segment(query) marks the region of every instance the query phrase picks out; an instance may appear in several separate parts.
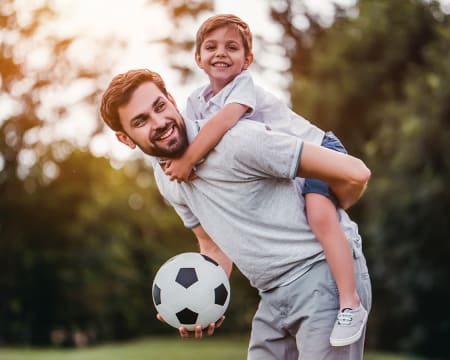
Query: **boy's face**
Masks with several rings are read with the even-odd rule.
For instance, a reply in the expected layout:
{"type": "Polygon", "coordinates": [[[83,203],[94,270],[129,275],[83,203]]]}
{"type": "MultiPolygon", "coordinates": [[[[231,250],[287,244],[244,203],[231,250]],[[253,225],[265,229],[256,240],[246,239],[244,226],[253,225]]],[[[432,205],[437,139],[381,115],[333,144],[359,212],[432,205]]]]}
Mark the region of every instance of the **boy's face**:
{"type": "Polygon", "coordinates": [[[119,107],[118,111],[121,123],[124,130],[116,132],[117,139],[131,148],[139,147],[147,155],[171,158],[180,156],[188,146],[184,121],[176,107],[175,101],[170,95],[166,97],[156,85],[152,82],[145,82],[138,87],[132,95],[128,103],[119,107]]]}
{"type": "Polygon", "coordinates": [[[208,75],[214,94],[219,91],[244,70],[247,69],[254,59],[252,54],[245,56],[245,50],[241,36],[237,30],[231,27],[223,27],[215,30],[208,34],[201,45],[199,54],[196,54],[196,61],[199,67],[203,69],[208,75]]]}

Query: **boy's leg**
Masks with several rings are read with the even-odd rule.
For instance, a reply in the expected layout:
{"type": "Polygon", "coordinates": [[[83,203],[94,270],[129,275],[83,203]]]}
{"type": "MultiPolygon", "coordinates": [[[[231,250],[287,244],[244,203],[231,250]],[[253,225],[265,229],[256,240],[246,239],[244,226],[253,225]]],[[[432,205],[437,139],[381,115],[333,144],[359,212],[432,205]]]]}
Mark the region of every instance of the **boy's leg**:
{"type": "MultiPolygon", "coordinates": [[[[260,304],[253,320],[248,359],[253,360],[289,360],[293,359],[312,360],[322,359],[327,360],[359,360],[363,359],[365,328],[361,337],[358,341],[350,345],[339,347],[332,347],[329,339],[339,308],[338,294],[336,285],[326,261],[321,261],[313,266],[309,271],[290,284],[261,294],[260,304]]],[[[369,312],[371,305],[371,290],[370,279],[363,254],[354,260],[355,268],[356,287],[363,305],[369,312]]]]}
{"type": "Polygon", "coordinates": [[[309,193],[305,195],[306,213],[309,225],[322,246],[325,254],[326,259],[331,270],[339,291],[340,309],[348,308],[355,309],[359,307],[360,303],[359,297],[356,290],[354,268],[352,250],[346,235],[338,219],[336,208],[329,198],[317,193],[309,193]]]}
{"type": "MultiPolygon", "coordinates": [[[[305,198],[306,212],[308,223],[322,246],[328,263],[338,287],[339,295],[340,310],[343,310],[335,324],[330,340],[334,346],[344,346],[358,340],[367,317],[367,312],[360,304],[359,296],[356,290],[352,250],[348,240],[338,220],[337,207],[337,202],[326,183],[316,179],[306,179],[302,190],[305,198]]],[[[327,133],[323,139],[322,146],[339,152],[346,153],[345,149],[338,139],[331,133],[327,133]]]]}
{"type": "MultiPolygon", "coordinates": [[[[305,199],[306,213],[308,222],[317,238],[323,247],[325,255],[339,289],[340,305],[340,309],[349,308],[354,309],[359,306],[359,297],[355,287],[354,274],[354,267],[352,259],[352,249],[345,233],[338,219],[337,209],[339,206],[327,183],[317,179],[305,179],[302,187],[298,179],[296,185],[301,192],[305,199]]],[[[327,132],[324,137],[321,145],[329,149],[343,153],[347,153],[345,148],[336,136],[332,132],[327,132]]]]}
{"type": "MultiPolygon", "coordinates": [[[[313,267],[308,273],[304,275],[298,283],[299,291],[305,295],[310,295],[306,302],[293,304],[294,310],[300,311],[300,316],[306,312],[310,315],[301,322],[296,334],[296,338],[299,350],[299,357],[303,360],[316,360],[314,359],[333,360],[341,359],[350,360],[359,360],[363,359],[365,328],[361,337],[358,341],[350,345],[338,347],[331,346],[329,339],[339,308],[337,289],[329,268],[327,262],[321,262],[313,267]]],[[[356,285],[363,305],[369,312],[371,305],[371,291],[370,280],[364,258],[365,257],[361,256],[354,261],[355,265],[355,271],[356,285]]],[[[292,315],[292,329],[297,328],[296,322],[299,317],[294,312],[292,315]]]]}

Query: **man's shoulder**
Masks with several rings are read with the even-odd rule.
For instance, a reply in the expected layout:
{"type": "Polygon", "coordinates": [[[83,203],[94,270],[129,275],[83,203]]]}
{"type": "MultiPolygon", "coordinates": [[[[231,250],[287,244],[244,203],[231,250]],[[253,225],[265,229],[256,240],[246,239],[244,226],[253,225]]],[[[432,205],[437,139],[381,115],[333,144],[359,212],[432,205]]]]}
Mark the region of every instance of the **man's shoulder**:
{"type": "Polygon", "coordinates": [[[270,144],[278,141],[280,136],[283,138],[287,136],[290,137],[290,136],[271,129],[270,126],[258,121],[247,119],[242,119],[225,134],[219,144],[222,144],[228,148],[230,152],[235,153],[247,152],[251,148],[262,148],[266,147],[270,144]]]}
{"type": "Polygon", "coordinates": [[[247,136],[248,133],[252,133],[257,134],[263,132],[271,131],[271,128],[265,124],[261,122],[249,119],[241,119],[241,120],[237,122],[235,126],[229,130],[229,134],[230,133],[234,135],[238,135],[239,134],[243,136],[247,136]]]}

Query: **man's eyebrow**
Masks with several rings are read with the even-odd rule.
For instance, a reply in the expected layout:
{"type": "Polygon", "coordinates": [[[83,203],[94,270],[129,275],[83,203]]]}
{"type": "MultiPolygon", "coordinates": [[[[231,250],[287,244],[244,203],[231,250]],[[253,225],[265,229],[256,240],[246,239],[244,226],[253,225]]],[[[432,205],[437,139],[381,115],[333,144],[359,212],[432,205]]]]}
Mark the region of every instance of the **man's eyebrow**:
{"type": "Polygon", "coordinates": [[[139,114],[134,116],[134,117],[130,119],[130,124],[132,124],[135,120],[139,120],[143,119],[146,115],[145,114],[147,113],[139,113],[139,114]]]}
{"type": "MultiPolygon", "coordinates": [[[[147,112],[141,112],[130,119],[130,124],[134,122],[132,121],[144,119],[147,114],[147,112]]],[[[158,103],[161,99],[163,97],[159,96],[158,96],[152,104],[152,106],[150,107],[154,108],[158,103]]]]}

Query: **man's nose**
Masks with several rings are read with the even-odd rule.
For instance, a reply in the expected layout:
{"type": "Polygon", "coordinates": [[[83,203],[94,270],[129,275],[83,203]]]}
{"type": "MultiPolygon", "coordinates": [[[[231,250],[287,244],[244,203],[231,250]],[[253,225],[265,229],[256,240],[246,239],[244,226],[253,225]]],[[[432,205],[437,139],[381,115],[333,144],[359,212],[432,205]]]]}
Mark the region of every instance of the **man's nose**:
{"type": "Polygon", "coordinates": [[[155,134],[164,129],[166,125],[166,121],[164,117],[160,114],[153,114],[151,117],[150,127],[151,129],[151,133],[154,134],[155,134]]]}
{"type": "Polygon", "coordinates": [[[161,127],[165,126],[165,122],[166,124],[165,118],[162,114],[158,113],[155,113],[151,115],[151,119],[152,127],[155,128],[161,127]]]}

